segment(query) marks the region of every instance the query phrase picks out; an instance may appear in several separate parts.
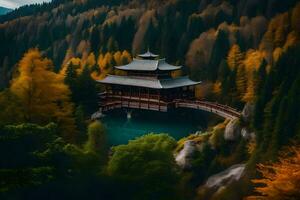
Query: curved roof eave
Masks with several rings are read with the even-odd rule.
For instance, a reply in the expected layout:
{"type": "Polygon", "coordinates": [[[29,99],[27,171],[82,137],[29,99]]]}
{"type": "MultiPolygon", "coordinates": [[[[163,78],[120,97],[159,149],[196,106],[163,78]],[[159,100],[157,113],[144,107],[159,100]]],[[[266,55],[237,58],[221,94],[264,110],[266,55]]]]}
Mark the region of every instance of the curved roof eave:
{"type": "Polygon", "coordinates": [[[196,85],[201,83],[201,81],[199,82],[193,81],[186,76],[181,77],[172,79],[164,79],[158,80],[160,79],[145,78],[141,78],[125,76],[109,75],[107,77],[102,80],[98,80],[97,82],[107,84],[125,85],[130,86],[142,87],[156,89],[169,89],[173,88],[189,86],[196,85]]]}
{"type": "Polygon", "coordinates": [[[115,66],[116,69],[128,71],[154,71],[158,69],[159,70],[165,71],[178,70],[182,68],[182,66],[176,66],[168,64],[165,60],[166,59],[152,60],[148,60],[138,59],[134,58],[132,62],[126,65],[119,66],[115,66]]]}

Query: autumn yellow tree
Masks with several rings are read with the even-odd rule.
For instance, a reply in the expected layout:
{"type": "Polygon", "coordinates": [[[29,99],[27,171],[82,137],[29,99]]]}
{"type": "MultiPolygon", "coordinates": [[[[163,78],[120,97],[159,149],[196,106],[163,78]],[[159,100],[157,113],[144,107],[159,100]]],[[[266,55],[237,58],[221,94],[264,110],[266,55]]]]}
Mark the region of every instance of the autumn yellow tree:
{"type": "Polygon", "coordinates": [[[123,64],[122,61],[122,53],[119,51],[118,51],[114,53],[113,57],[115,61],[116,65],[118,65],[118,66],[123,64]]]}
{"type": "Polygon", "coordinates": [[[85,65],[86,65],[90,68],[96,65],[96,58],[94,53],[92,51],[87,58],[85,65]]]}
{"type": "Polygon", "coordinates": [[[243,60],[243,55],[241,51],[239,46],[236,44],[232,46],[228,54],[227,58],[227,62],[230,69],[233,70],[237,68],[242,64],[243,60]]]}
{"type": "Polygon", "coordinates": [[[105,55],[101,54],[99,55],[98,60],[98,64],[100,68],[101,73],[99,78],[101,79],[101,78],[105,77],[108,73],[112,73],[113,69],[112,67],[115,65],[113,54],[109,52],[108,51],[105,55]]]}
{"type": "Polygon", "coordinates": [[[273,164],[266,165],[262,164],[258,165],[258,169],[261,173],[263,178],[261,179],[256,179],[252,181],[255,183],[263,186],[258,186],[254,189],[259,195],[255,196],[251,196],[246,198],[248,200],[260,199],[261,200],[292,200],[299,199],[300,195],[300,146],[296,146],[298,147],[293,147],[289,148],[286,152],[282,152],[278,162],[273,164]]]}
{"type": "Polygon", "coordinates": [[[67,69],[71,62],[74,68],[76,68],[77,73],[80,74],[82,71],[82,66],[81,59],[76,57],[73,57],[69,59],[68,62],[65,63],[62,67],[59,73],[64,76],[66,75],[66,73],[67,69]]]}
{"type": "Polygon", "coordinates": [[[44,59],[38,49],[30,49],[24,56],[18,64],[18,69],[19,75],[13,79],[10,89],[20,100],[24,113],[24,118],[26,122],[42,124],[46,124],[52,121],[56,122],[64,132],[66,138],[70,141],[74,140],[75,128],[75,123],[72,117],[73,109],[73,105],[70,101],[70,90],[64,83],[64,77],[61,75],[53,72],[53,62],[45,57],[44,59]]]}
{"type": "Polygon", "coordinates": [[[132,61],[132,58],[129,52],[125,50],[121,53],[123,54],[121,56],[122,64],[127,64],[132,61]]]}
{"type": "Polygon", "coordinates": [[[246,92],[247,88],[247,80],[245,67],[243,64],[239,66],[237,70],[236,81],[236,86],[239,98],[241,99],[239,100],[242,100],[246,92]]]}
{"type": "Polygon", "coordinates": [[[258,50],[256,51],[250,49],[246,54],[245,59],[243,62],[243,63],[245,67],[245,77],[243,78],[246,78],[246,89],[244,95],[242,96],[242,100],[245,102],[252,102],[252,104],[255,100],[255,98],[257,83],[257,76],[255,76],[256,71],[257,72],[263,61],[263,54],[259,51],[258,50]]]}

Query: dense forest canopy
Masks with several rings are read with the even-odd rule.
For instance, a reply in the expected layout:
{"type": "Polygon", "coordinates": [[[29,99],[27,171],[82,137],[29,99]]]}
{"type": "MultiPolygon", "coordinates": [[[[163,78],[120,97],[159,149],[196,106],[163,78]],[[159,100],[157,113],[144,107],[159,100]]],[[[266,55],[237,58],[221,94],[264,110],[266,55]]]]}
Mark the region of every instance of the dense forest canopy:
{"type": "MultiPolygon", "coordinates": [[[[243,51],[250,48],[257,49],[272,17],[289,9],[295,5],[296,0],[282,1],[277,0],[259,1],[248,0],[224,1],[177,0],[163,1],[128,1],[117,0],[113,1],[95,1],[91,0],[83,1],[76,1],[56,0],[50,3],[45,3],[40,5],[24,6],[0,18],[0,33],[1,39],[0,60],[5,76],[11,76],[13,67],[29,48],[38,47],[46,55],[53,59],[56,71],[72,57],[78,57],[86,61],[88,55],[93,52],[97,57],[102,54],[126,50],[134,55],[145,50],[148,46],[153,51],[167,58],[170,62],[186,64],[189,68],[199,64],[206,66],[214,60],[213,65],[219,65],[221,60],[225,57],[229,47],[237,42],[243,51]],[[221,40],[223,44],[215,44],[224,47],[223,52],[212,52],[215,41],[221,40]],[[219,53],[218,58],[214,59],[212,53],[219,53]],[[228,42],[221,38],[217,40],[217,36],[226,38],[228,42]],[[215,34],[221,30],[226,33],[215,34]],[[196,51],[198,56],[195,56],[196,51]]],[[[7,77],[1,87],[7,86],[8,82],[7,77]]],[[[283,34],[287,34],[288,30],[283,30],[283,34]]]]}
{"type": "Polygon", "coordinates": [[[0,199],[22,199],[26,197],[33,199],[157,199],[242,199],[248,195],[247,199],[295,199],[299,198],[300,81],[300,2],[295,0],[148,0],[55,0],[39,5],[26,5],[0,17],[0,147],[1,151],[0,176],[0,199]],[[214,101],[243,110],[242,117],[235,121],[226,121],[208,129],[204,134],[193,134],[178,141],[166,134],[148,134],[125,144],[109,148],[104,126],[100,121],[91,121],[90,117],[98,108],[97,93],[103,89],[94,81],[103,78],[108,74],[123,74],[112,66],[126,64],[147,48],[167,59],[169,63],[185,66],[183,70],[171,75],[188,74],[192,79],[204,81],[201,85],[196,87],[196,98],[214,101]],[[216,189],[206,187],[215,173],[221,178],[224,170],[241,163],[238,168],[246,170],[238,181],[216,189]],[[184,149],[188,140],[197,146],[197,150],[189,159],[189,167],[178,166],[174,157],[184,149]],[[238,129],[228,136],[228,129],[238,129]],[[287,182],[289,187],[280,189],[287,182]]]}

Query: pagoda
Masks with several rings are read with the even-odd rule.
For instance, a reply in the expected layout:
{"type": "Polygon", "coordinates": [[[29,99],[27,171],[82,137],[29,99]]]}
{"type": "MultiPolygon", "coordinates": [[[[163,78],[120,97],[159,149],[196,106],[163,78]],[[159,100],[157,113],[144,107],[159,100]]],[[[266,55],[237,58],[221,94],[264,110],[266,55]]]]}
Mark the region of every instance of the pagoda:
{"type": "Polygon", "coordinates": [[[104,79],[96,81],[105,86],[105,92],[100,94],[100,111],[103,112],[117,108],[130,108],[152,110],[166,112],[170,109],[175,108],[176,102],[178,100],[187,99],[194,99],[195,93],[195,85],[202,83],[190,80],[188,76],[182,76],[173,78],[171,73],[177,70],[181,70],[182,66],[175,66],[167,63],[165,59],[159,59],[159,55],[153,54],[148,50],[146,53],[138,55],[131,63],[121,66],[115,66],[115,69],[123,71],[125,75],[107,75],[104,79]]]}

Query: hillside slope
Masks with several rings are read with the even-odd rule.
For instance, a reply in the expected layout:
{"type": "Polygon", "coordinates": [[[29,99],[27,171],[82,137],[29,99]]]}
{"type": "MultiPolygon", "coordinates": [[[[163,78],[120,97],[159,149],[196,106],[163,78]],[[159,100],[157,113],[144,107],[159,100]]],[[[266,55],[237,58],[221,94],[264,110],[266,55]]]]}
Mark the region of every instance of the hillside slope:
{"type": "Polygon", "coordinates": [[[0,5],[0,15],[4,15],[12,11],[13,10],[8,8],[2,7],[0,5]]]}

